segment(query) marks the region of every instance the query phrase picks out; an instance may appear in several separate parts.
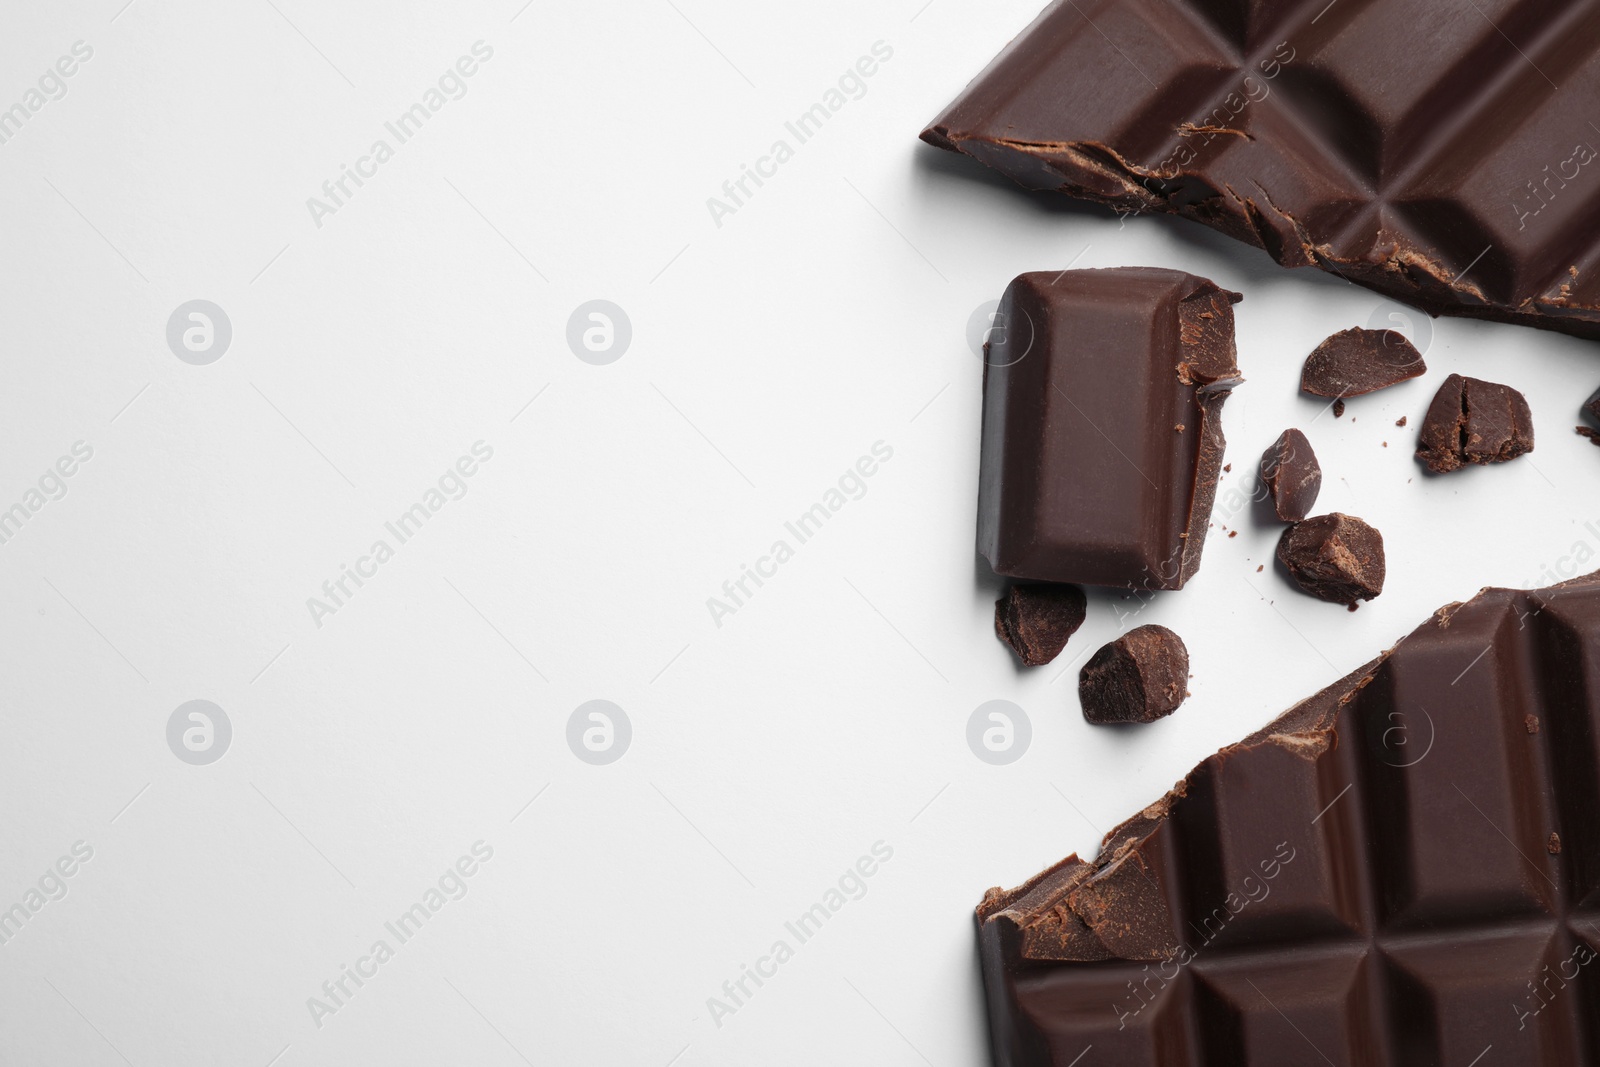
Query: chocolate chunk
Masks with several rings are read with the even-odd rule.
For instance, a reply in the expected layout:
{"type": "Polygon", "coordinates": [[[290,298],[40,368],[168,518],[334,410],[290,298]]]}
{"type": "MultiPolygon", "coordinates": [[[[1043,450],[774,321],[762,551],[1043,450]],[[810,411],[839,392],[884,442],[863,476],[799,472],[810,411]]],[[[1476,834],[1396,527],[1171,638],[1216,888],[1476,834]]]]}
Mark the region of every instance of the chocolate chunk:
{"type": "Polygon", "coordinates": [[[1332,335],[1319,344],[1307,358],[1302,369],[1301,391],[1324,397],[1341,398],[1363,395],[1425,374],[1426,367],[1420,354],[1403,335],[1396,331],[1351,328],[1332,335]]]}
{"type": "Polygon", "coordinates": [[[1506,462],[1534,450],[1534,431],[1529,407],[1523,395],[1507,386],[1453,374],[1448,377],[1432,400],[1420,432],[1417,458],[1434,473],[1449,473],[1469,463],[1482,465],[1506,462]]]}
{"type": "Polygon", "coordinates": [[[1189,660],[1186,647],[1178,634],[1160,625],[1146,625],[1135,629],[1102,647],[1088,662],[1080,673],[1079,694],[1083,715],[1090,723],[1148,723],[1169,715],[1181,705],[1187,695],[1189,660]]]}
{"type": "Polygon", "coordinates": [[[1287,521],[1297,521],[1305,519],[1315,504],[1322,484],[1322,471],[1308,440],[1299,429],[1289,429],[1264,453],[1260,465],[1261,477],[1271,496],[1277,518],[1287,521]]]}
{"type": "Polygon", "coordinates": [[[1592,428],[1585,426],[1576,426],[1574,432],[1590,441],[1590,443],[1600,447],[1600,432],[1592,428]]]}
{"type": "Polygon", "coordinates": [[[996,313],[997,335],[986,347],[977,547],[998,574],[1034,580],[1153,589],[1180,589],[1199,567],[1223,454],[1220,408],[1239,378],[1234,343],[1232,304],[1239,296],[1191,274],[1151,267],[1023,273],[1009,285],[996,313]]]}
{"type": "Polygon", "coordinates": [[[1041,583],[1011,586],[995,606],[995,629],[999,638],[1016,652],[1026,666],[1046,665],[1057,656],[1086,618],[1086,599],[1083,589],[1073,585],[1041,583]]]}
{"type": "Polygon", "coordinates": [[[921,133],[924,141],[996,168],[1030,190],[1057,190],[1129,214],[1172,213],[1261,248],[1284,267],[1314,266],[1435,314],[1464,314],[1600,338],[1600,228],[1595,221],[1596,136],[1582,109],[1600,98],[1600,36],[1587,5],[1504,0],[1463,5],[1442,0],[1329,5],[1327,0],[1160,0],[1093,5],[1053,2],[921,133]]]}
{"type": "Polygon", "coordinates": [[[1321,599],[1350,606],[1361,600],[1370,600],[1382,594],[1386,573],[1383,539],[1381,533],[1360,519],[1339,513],[1332,513],[1297,523],[1283,532],[1276,556],[1303,590],[1321,599]]]}
{"type": "Polygon", "coordinates": [[[1596,390],[1582,406],[1583,413],[1587,414],[1590,418],[1600,422],[1600,390],[1596,390]]]}
{"type": "Polygon", "coordinates": [[[1203,761],[1165,795],[1104,836],[1096,859],[1067,858],[1013,890],[989,889],[974,916],[995,1062],[1006,1067],[1380,1067],[1527,1065],[1565,1067],[1593,1064],[1597,1021],[1592,968],[1600,942],[1595,916],[1600,887],[1600,575],[1537,591],[1497,589],[1443,610],[1392,649],[1252,735],[1203,761]],[[1547,723],[1541,736],[1523,736],[1520,721],[1534,711],[1547,723]]]}

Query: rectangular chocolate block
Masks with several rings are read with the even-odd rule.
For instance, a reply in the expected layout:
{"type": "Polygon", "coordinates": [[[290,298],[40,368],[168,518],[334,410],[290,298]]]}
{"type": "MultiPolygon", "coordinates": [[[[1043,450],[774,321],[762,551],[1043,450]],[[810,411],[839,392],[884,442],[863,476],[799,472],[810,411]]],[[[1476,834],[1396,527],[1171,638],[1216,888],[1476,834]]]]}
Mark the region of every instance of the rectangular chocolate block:
{"type": "Polygon", "coordinates": [[[1109,834],[1093,862],[1070,857],[1016,890],[988,892],[975,915],[997,1067],[1279,1067],[1292,1064],[1576,1067],[1600,1063],[1600,740],[1600,573],[1542,591],[1488,590],[1469,603],[1448,606],[1383,656],[1197,767],[1167,795],[1109,834]]]}
{"type": "Polygon", "coordinates": [[[1224,448],[1219,409],[1238,382],[1232,304],[1241,298],[1205,279],[1174,270],[1144,267],[1023,273],[1006,288],[986,347],[978,529],[978,548],[998,574],[1035,580],[1152,589],[1180,589],[1199,566],[1224,448]]]}
{"type": "Polygon", "coordinates": [[[1262,248],[1283,266],[1313,265],[1429,311],[1527,324],[1594,338],[1600,336],[1600,111],[1600,8],[1592,3],[1550,3],[1545,0],[1283,0],[1054,0],[922,134],[924,140],[995,167],[1030,189],[1055,189],[1127,212],[1165,212],[1187,217],[1262,248]]]}

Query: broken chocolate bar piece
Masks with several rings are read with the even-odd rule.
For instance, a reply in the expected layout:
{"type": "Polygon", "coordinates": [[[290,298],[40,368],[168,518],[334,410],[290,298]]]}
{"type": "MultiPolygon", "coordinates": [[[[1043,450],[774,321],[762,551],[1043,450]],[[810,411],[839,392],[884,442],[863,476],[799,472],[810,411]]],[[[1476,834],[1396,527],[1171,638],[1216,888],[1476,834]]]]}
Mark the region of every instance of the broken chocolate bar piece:
{"type": "Polygon", "coordinates": [[[1271,497],[1277,517],[1282,520],[1295,522],[1305,519],[1310,513],[1319,494],[1322,482],[1322,470],[1308,440],[1299,429],[1289,429],[1264,453],[1260,466],[1261,477],[1271,497]]]}
{"type": "Polygon", "coordinates": [[[1600,139],[1588,124],[1600,93],[1600,11],[1588,3],[1480,0],[1465,4],[1413,0],[1330,4],[1327,0],[1129,0],[1119,3],[1055,0],[921,134],[934,146],[966,154],[1032,189],[1057,190],[1109,206],[1123,215],[1171,212],[1263,249],[1284,267],[1315,266],[1428,311],[1493,319],[1600,338],[1600,184],[1594,180],[1600,139]]]}
{"type": "Polygon", "coordinates": [[[1148,723],[1169,715],[1179,707],[1187,696],[1189,661],[1187,649],[1180,637],[1168,628],[1155,624],[1136,628],[1098,650],[1081,671],[1079,690],[1082,713],[1091,724],[1148,723]]]}
{"type": "Polygon", "coordinates": [[[1015,651],[1026,666],[1046,665],[1057,656],[1086,618],[1086,596],[1081,588],[1071,585],[1040,583],[1011,586],[995,606],[995,630],[1001,640],[1015,651]]]}
{"type": "Polygon", "coordinates": [[[1361,519],[1339,513],[1332,513],[1297,523],[1283,532],[1277,552],[1278,558],[1301,588],[1312,595],[1329,602],[1350,605],[1362,600],[1370,600],[1381,594],[1387,576],[1382,534],[1361,519]]]}
{"type": "Polygon", "coordinates": [[[1203,761],[1167,794],[1106,835],[1095,859],[1069,857],[1013,890],[989,890],[974,916],[996,1067],[1422,1067],[1575,1067],[1600,1063],[1600,821],[1592,816],[1600,802],[1600,575],[1537,591],[1494,590],[1442,610],[1391,650],[1249,737],[1203,761]],[[1546,729],[1530,735],[1522,720],[1536,711],[1546,729]]]}
{"type": "Polygon", "coordinates": [[[1310,394],[1336,399],[1364,395],[1422,375],[1427,370],[1420,354],[1402,334],[1396,331],[1351,328],[1332,335],[1319,344],[1307,358],[1302,370],[1301,390],[1310,394]]]}
{"type": "Polygon", "coordinates": [[[1448,377],[1432,401],[1420,431],[1417,458],[1434,473],[1449,473],[1469,463],[1482,465],[1507,462],[1534,450],[1534,432],[1529,406],[1521,393],[1507,386],[1453,374],[1448,377]]]}
{"type": "Polygon", "coordinates": [[[1236,362],[1232,305],[1240,297],[1192,274],[1152,267],[1023,273],[1006,288],[986,350],[977,547],[998,574],[1033,580],[1152,589],[1180,589],[1200,564],[1223,453],[1220,407],[1240,378],[1236,362]]]}

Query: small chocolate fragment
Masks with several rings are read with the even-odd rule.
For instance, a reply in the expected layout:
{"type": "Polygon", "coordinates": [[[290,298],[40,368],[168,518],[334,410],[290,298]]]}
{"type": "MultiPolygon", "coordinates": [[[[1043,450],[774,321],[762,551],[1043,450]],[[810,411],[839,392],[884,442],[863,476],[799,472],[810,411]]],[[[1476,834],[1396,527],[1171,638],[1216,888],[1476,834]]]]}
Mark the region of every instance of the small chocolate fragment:
{"type": "Polygon", "coordinates": [[[1276,515],[1282,520],[1294,522],[1306,519],[1315,503],[1322,483],[1322,471],[1309,441],[1299,429],[1287,429],[1262,456],[1260,467],[1261,478],[1272,498],[1276,515]]]}
{"type": "Polygon", "coordinates": [[[1090,723],[1149,723],[1172,713],[1186,699],[1189,662],[1187,650],[1181,638],[1167,627],[1146,624],[1103,646],[1081,670],[1079,692],[1083,715],[1090,723]]]}
{"type": "Polygon", "coordinates": [[[1590,441],[1590,443],[1600,447],[1600,432],[1592,428],[1580,425],[1575,428],[1576,433],[1590,441]]]}
{"type": "Polygon", "coordinates": [[[994,321],[1005,324],[985,349],[977,547],[998,574],[1035,581],[1171,590],[1180,589],[1199,567],[1224,452],[1220,409],[1239,379],[1232,306],[1240,296],[1192,274],[1157,268],[1109,268],[1025,273],[1012,280],[1003,296],[994,321]]]}
{"type": "Polygon", "coordinates": [[[1343,399],[1336,399],[1332,405],[1332,412],[1335,418],[1341,418],[1345,412],[1346,406],[1343,399]]]}
{"type": "Polygon", "coordinates": [[[1431,403],[1419,435],[1418,459],[1434,473],[1449,473],[1469,463],[1483,465],[1506,462],[1534,450],[1534,432],[1528,403],[1520,393],[1507,386],[1453,374],[1447,378],[1431,403]]]}
{"type": "Polygon", "coordinates": [[[1582,411],[1592,419],[1600,423],[1600,390],[1596,390],[1582,406],[1582,411]]]}
{"type": "Polygon", "coordinates": [[[1547,850],[1549,854],[1555,855],[1559,855],[1562,850],[1561,841],[1558,832],[1552,832],[1547,842],[1547,850]]]}
{"type": "Polygon", "coordinates": [[[1086,615],[1086,596],[1080,587],[1065,584],[1042,583],[1011,586],[995,605],[995,629],[999,638],[1013,650],[1028,667],[1047,664],[1059,654],[1071,636],[1084,622],[1086,615]]]}
{"type": "Polygon", "coordinates": [[[1395,423],[1395,427],[1405,427],[1408,422],[1408,416],[1402,415],[1395,423]]]}
{"type": "Polygon", "coordinates": [[[1361,519],[1339,513],[1332,513],[1297,523],[1284,532],[1278,548],[1278,558],[1303,590],[1325,601],[1353,606],[1360,600],[1371,600],[1382,593],[1386,572],[1382,534],[1361,519]]]}
{"type": "Polygon", "coordinates": [[[1402,334],[1396,331],[1351,328],[1329,336],[1307,357],[1302,370],[1301,391],[1320,396],[1339,399],[1367,394],[1425,374],[1426,368],[1421,355],[1402,334]]]}
{"type": "Polygon", "coordinates": [[[1530,713],[1524,717],[1524,724],[1527,734],[1538,734],[1540,730],[1540,721],[1538,717],[1530,713]]]}

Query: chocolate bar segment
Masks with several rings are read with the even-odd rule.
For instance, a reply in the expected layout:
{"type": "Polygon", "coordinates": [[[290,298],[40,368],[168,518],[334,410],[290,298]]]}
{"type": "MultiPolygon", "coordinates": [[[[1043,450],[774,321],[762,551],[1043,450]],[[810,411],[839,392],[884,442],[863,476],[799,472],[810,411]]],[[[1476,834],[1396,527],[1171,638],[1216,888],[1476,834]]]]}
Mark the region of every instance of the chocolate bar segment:
{"type": "Polygon", "coordinates": [[[1177,213],[1261,248],[1284,266],[1313,265],[1426,310],[1525,324],[1600,338],[1600,135],[1589,123],[1600,95],[1600,6],[1527,0],[1384,0],[1283,0],[1054,0],[922,134],[924,140],[995,167],[1029,189],[1053,189],[1129,212],[1177,213]]]}
{"type": "Polygon", "coordinates": [[[1481,1063],[1567,1067],[1600,1062],[1600,711],[1600,578],[1599,574],[1540,591],[1487,590],[1472,602],[1447,606],[1394,648],[1251,736],[1202,762],[1167,795],[1107,835],[1094,861],[1072,856],[1017,889],[987,893],[976,916],[996,1064],[1000,1067],[1061,1067],[1088,1061],[1112,1067],[1264,1067],[1325,1063],[1392,1067],[1481,1063]]]}
{"type": "Polygon", "coordinates": [[[1015,278],[1004,294],[986,350],[977,547],[998,574],[1041,581],[1154,589],[1180,589],[1199,566],[1224,448],[1219,409],[1239,379],[1234,341],[1232,305],[1240,297],[1203,278],[1151,267],[1028,273],[1015,278]]]}

